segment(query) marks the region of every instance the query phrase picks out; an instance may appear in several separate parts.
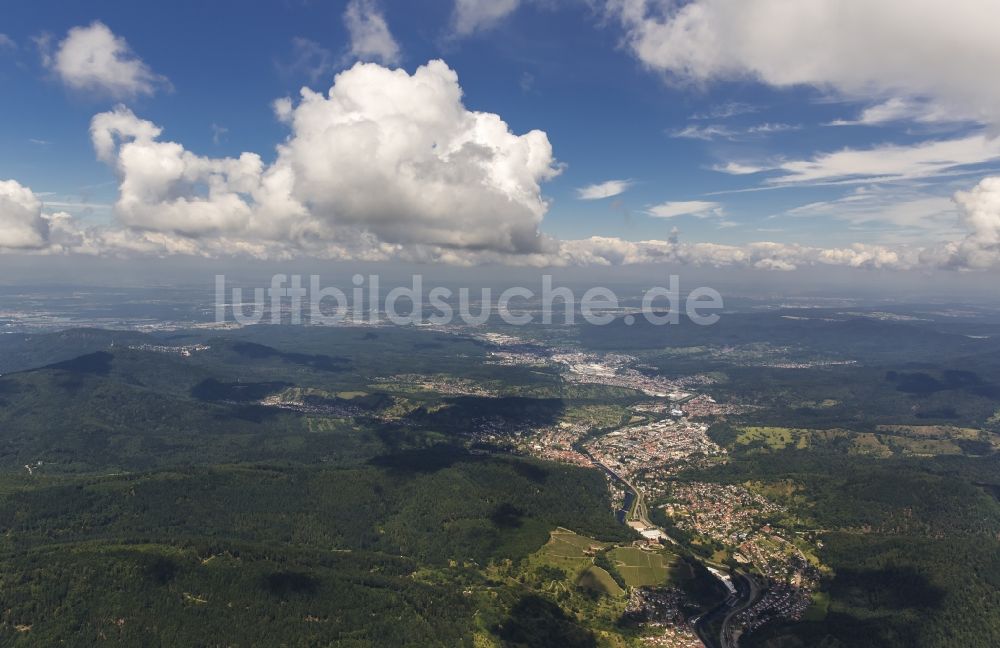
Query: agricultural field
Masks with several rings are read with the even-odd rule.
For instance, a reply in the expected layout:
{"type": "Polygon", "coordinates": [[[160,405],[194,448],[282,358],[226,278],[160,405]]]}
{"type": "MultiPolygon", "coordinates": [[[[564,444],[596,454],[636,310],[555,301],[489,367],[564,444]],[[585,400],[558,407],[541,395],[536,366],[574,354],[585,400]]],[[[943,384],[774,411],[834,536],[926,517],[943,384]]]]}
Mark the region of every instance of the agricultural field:
{"type": "Polygon", "coordinates": [[[540,549],[528,558],[529,569],[535,569],[542,566],[553,567],[563,570],[569,578],[576,578],[594,564],[594,556],[597,552],[607,549],[610,545],[573,532],[562,528],[558,528],[551,532],[549,541],[540,549]]]}
{"type": "Polygon", "coordinates": [[[615,567],[630,587],[638,587],[663,585],[670,582],[673,570],[678,564],[679,557],[671,553],[660,551],[649,551],[634,547],[619,547],[609,551],[609,557],[615,567]]]}
{"type": "Polygon", "coordinates": [[[631,547],[617,547],[610,543],[601,542],[562,528],[558,528],[551,532],[549,541],[538,551],[527,559],[525,571],[554,578],[556,590],[568,590],[572,587],[616,598],[625,595],[624,587],[616,581],[624,579],[624,585],[635,586],[665,583],[671,564],[664,554],[650,553],[631,547]],[[618,572],[614,577],[609,570],[618,572]]]}

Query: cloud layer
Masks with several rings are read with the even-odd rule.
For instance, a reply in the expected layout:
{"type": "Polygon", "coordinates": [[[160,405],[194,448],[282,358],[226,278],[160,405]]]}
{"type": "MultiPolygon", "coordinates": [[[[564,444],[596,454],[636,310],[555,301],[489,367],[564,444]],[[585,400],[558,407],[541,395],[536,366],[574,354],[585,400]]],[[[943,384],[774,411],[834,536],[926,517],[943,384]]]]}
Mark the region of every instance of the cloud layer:
{"type": "MultiPolygon", "coordinates": [[[[561,171],[545,132],[514,133],[499,115],[466,109],[456,73],[442,61],[432,61],[412,72],[363,61],[337,75],[326,93],[303,88],[299,97],[275,101],[275,114],[290,130],[269,164],[255,151],[229,157],[206,157],[164,137],[163,129],[122,106],[93,116],[90,134],[97,157],[114,169],[120,181],[113,225],[85,228],[65,214],[47,214],[37,194],[13,180],[0,182],[0,249],[48,253],[234,255],[273,258],[304,256],[341,259],[430,261],[457,264],[493,263],[536,266],[672,263],[786,270],[811,265],[906,269],[922,267],[988,268],[1000,262],[1000,178],[988,178],[954,198],[963,231],[950,242],[926,246],[854,245],[832,249],[771,242],[725,245],[668,240],[634,241],[605,237],[558,241],[541,235],[540,227],[549,206],[541,187],[561,171]]],[[[730,164],[720,170],[742,174],[769,171],[771,185],[913,179],[1000,159],[999,141],[979,133],[962,138],[909,147],[882,146],[865,151],[844,150],[800,160],[730,164]]],[[[68,84],[121,96],[152,93],[159,79],[103,24],[73,29],[49,63],[68,84]],[[96,54],[64,76],[60,56],[96,54]],[[106,74],[122,65],[120,76],[106,74]]],[[[717,51],[706,59],[676,63],[671,44],[645,52],[644,29],[658,34],[674,20],[688,20],[697,32],[715,24],[718,11],[737,11],[721,0],[699,0],[654,18],[643,1],[621,3],[635,49],[662,70],[704,79],[731,74],[766,75],[746,61],[742,68],[717,51]]],[[[354,0],[345,13],[354,55],[393,64],[400,54],[384,20],[371,1],[354,0]]],[[[721,215],[721,203],[697,200],[656,204],[646,213],[659,218],[721,215]]],[[[625,192],[632,180],[609,180],[576,190],[581,199],[607,198],[625,192]]],[[[915,204],[897,218],[922,223],[935,205],[915,204]]],[[[887,119],[910,108],[890,104],[867,120],[887,119]]],[[[846,203],[810,206],[815,214],[852,208],[846,203]]],[[[863,206],[849,215],[856,224],[875,217],[863,206]]],[[[848,93],[851,84],[827,81],[835,89],[848,93]]],[[[711,43],[703,47],[727,49],[730,45],[711,43]]]]}
{"type": "MultiPolygon", "coordinates": [[[[426,244],[404,245],[387,243],[366,230],[350,226],[327,238],[269,238],[266,233],[275,231],[271,225],[258,230],[254,219],[266,217],[266,206],[247,203],[235,212],[250,211],[250,225],[233,228],[195,227],[196,237],[177,228],[159,229],[158,213],[152,222],[156,227],[106,227],[83,229],[66,214],[42,215],[39,200],[30,190],[13,181],[0,182],[0,249],[49,253],[75,253],[125,256],[146,255],[195,255],[209,257],[245,256],[275,259],[309,256],[342,260],[439,262],[456,265],[495,264],[536,267],[571,266],[607,266],[637,264],[670,264],[788,271],[809,266],[835,266],[855,268],[903,270],[939,268],[966,269],[990,269],[1000,266],[1000,177],[988,177],[966,192],[959,192],[955,198],[966,234],[958,240],[927,246],[853,244],[835,249],[765,241],[738,245],[680,242],[675,235],[666,240],[629,241],[608,236],[574,240],[549,240],[534,251],[462,248],[426,244]]],[[[207,164],[221,177],[232,169],[232,158],[207,164]]],[[[181,164],[185,168],[201,169],[206,163],[204,159],[181,164]]],[[[215,210],[216,206],[201,205],[194,209],[215,210]]],[[[164,209],[171,215],[176,207],[168,204],[164,209]]],[[[223,177],[222,183],[237,181],[223,177]]]]}

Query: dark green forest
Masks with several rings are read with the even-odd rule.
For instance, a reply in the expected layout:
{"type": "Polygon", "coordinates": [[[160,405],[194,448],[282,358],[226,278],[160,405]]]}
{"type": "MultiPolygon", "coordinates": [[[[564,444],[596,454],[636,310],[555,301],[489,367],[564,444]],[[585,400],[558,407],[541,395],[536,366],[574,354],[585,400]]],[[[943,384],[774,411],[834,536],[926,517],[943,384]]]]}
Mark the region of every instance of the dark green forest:
{"type": "MultiPolygon", "coordinates": [[[[608,408],[601,425],[618,420],[630,405],[655,401],[634,390],[565,384],[553,368],[489,365],[489,347],[474,337],[399,329],[252,327],[231,332],[187,331],[168,336],[88,330],[0,339],[0,631],[1,645],[410,646],[610,646],[607,630],[635,639],[636,628],[586,618],[602,594],[554,595],[551,583],[570,576],[555,567],[518,579],[520,567],[559,526],[604,542],[632,542],[635,534],[615,520],[602,472],[517,456],[506,443],[536,426],[553,426],[590,408],[608,408]],[[409,374],[486,384],[492,396],[398,389],[383,377],[409,374]],[[184,343],[205,348],[183,357],[169,348],[184,343]],[[294,407],[263,406],[262,400],[292,398],[294,407]],[[484,424],[492,433],[489,444],[472,432],[484,424]]],[[[724,460],[692,465],[676,479],[738,484],[792,485],[773,524],[819,541],[818,556],[829,569],[819,586],[829,603],[826,615],[767,625],[740,641],[741,647],[983,647],[1000,645],[1000,459],[994,440],[1000,403],[1000,350],[961,327],[822,320],[816,325],[767,313],[718,328],[682,327],[667,342],[646,330],[577,330],[580,345],[637,353],[643,371],[655,375],[709,374],[704,392],[722,401],[754,405],[739,414],[711,421],[709,436],[727,450],[724,460]],[[805,430],[808,443],[783,447],[738,440],[747,425],[805,430]],[[944,433],[917,438],[884,426],[943,425],[944,433]],[[793,368],[754,364],[761,360],[799,363],[793,368]],[[976,431],[951,439],[947,425],[976,431]]],[[[592,558],[619,587],[625,580],[603,551],[592,558]]],[[[654,507],[652,518],[683,542],[692,539],[654,507]]],[[[687,554],[692,567],[712,553],[707,545],[687,554]]]]}

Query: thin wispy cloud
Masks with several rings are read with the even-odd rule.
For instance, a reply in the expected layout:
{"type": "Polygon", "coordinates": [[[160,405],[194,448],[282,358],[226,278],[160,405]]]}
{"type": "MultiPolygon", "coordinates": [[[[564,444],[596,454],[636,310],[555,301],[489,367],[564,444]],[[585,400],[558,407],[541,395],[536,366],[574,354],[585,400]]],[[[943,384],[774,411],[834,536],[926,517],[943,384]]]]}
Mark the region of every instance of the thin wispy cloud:
{"type": "Polygon", "coordinates": [[[934,195],[918,188],[874,185],[856,188],[842,197],[833,200],[812,202],[786,211],[787,216],[801,218],[818,218],[844,221],[854,226],[874,227],[884,231],[909,232],[911,236],[933,236],[954,235],[957,231],[958,207],[951,195],[934,195]]]}
{"type": "Polygon", "coordinates": [[[596,200],[603,199],[619,195],[625,192],[634,184],[633,180],[623,179],[625,180],[610,180],[576,189],[578,199],[585,200],[596,200]]]}
{"type": "Polygon", "coordinates": [[[758,112],[761,108],[751,104],[740,102],[728,102],[714,106],[707,111],[695,113],[690,116],[691,120],[725,119],[736,116],[758,112]]]}
{"type": "Polygon", "coordinates": [[[280,73],[287,77],[295,77],[304,76],[314,85],[322,79],[331,79],[336,66],[336,58],[332,52],[311,39],[296,36],[292,40],[292,49],[291,56],[284,60],[275,60],[275,66],[280,73]]]}
{"type": "Polygon", "coordinates": [[[975,167],[1000,164],[1000,138],[980,133],[961,138],[925,141],[910,145],[885,144],[866,149],[844,149],[837,151],[819,153],[807,158],[791,159],[785,158],[757,161],[730,161],[712,166],[711,170],[731,175],[749,175],[765,172],[771,172],[760,186],[733,190],[722,190],[708,193],[712,195],[764,190],[786,186],[825,186],[830,185],[897,182],[921,179],[957,176],[975,172],[975,167]]]}
{"type": "Polygon", "coordinates": [[[748,134],[769,134],[773,133],[794,131],[801,130],[801,125],[776,122],[766,122],[760,124],[754,125],[747,128],[745,132],[748,134]]]}
{"type": "Polygon", "coordinates": [[[650,207],[647,211],[648,215],[660,218],[672,218],[689,215],[703,218],[713,216],[720,216],[722,213],[722,205],[717,202],[694,200],[696,201],[669,201],[650,207]]]}
{"type": "Polygon", "coordinates": [[[818,154],[810,158],[783,161],[773,169],[782,173],[766,181],[773,184],[797,184],[844,181],[857,182],[886,182],[938,176],[954,171],[962,167],[1000,161],[1000,138],[990,138],[982,133],[962,138],[922,142],[914,145],[884,145],[866,149],[850,149],[818,154]]]}
{"type": "Polygon", "coordinates": [[[519,7],[521,0],[455,0],[452,18],[452,30],[454,36],[468,36],[476,32],[490,29],[494,27],[511,14],[519,7]]]}
{"type": "Polygon", "coordinates": [[[929,101],[901,98],[896,97],[865,108],[861,112],[855,119],[838,119],[828,123],[827,126],[883,126],[905,122],[909,123],[927,125],[934,124],[958,124],[967,120],[957,118],[953,112],[942,106],[929,101]]]}
{"type": "Polygon", "coordinates": [[[673,138],[686,139],[693,139],[709,141],[717,139],[737,140],[766,137],[770,134],[799,130],[801,126],[792,124],[767,122],[744,127],[736,127],[719,124],[700,125],[696,124],[689,125],[681,129],[668,131],[668,135],[673,138]]]}
{"type": "MultiPolygon", "coordinates": [[[[43,200],[44,206],[48,208],[54,208],[70,210],[108,210],[112,209],[113,205],[108,203],[100,203],[85,201],[61,200],[43,200]]],[[[40,196],[43,194],[36,194],[40,196]]]]}
{"type": "Polygon", "coordinates": [[[375,61],[385,65],[395,65],[401,61],[401,49],[389,29],[385,16],[374,0],[351,0],[345,10],[343,18],[350,37],[350,54],[355,60],[375,61]]]}
{"type": "Polygon", "coordinates": [[[709,125],[705,126],[693,125],[689,125],[681,129],[668,131],[668,135],[673,138],[680,139],[692,139],[708,141],[719,138],[731,139],[737,135],[737,131],[725,126],[719,125],[709,125]]]}
{"type": "Polygon", "coordinates": [[[225,136],[228,132],[228,128],[214,123],[211,126],[212,134],[212,138],[213,144],[217,146],[221,143],[225,136]]]}
{"type": "Polygon", "coordinates": [[[711,166],[711,170],[732,175],[748,175],[760,173],[767,170],[770,167],[753,164],[730,161],[723,164],[711,166]]]}

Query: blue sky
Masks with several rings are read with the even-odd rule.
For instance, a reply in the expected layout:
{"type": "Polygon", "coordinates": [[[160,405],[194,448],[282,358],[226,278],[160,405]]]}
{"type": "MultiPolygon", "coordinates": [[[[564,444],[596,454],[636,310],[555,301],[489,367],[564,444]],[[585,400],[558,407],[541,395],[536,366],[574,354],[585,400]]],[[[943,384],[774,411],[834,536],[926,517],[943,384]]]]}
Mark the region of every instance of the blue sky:
{"type": "MultiPolygon", "coordinates": [[[[880,17],[832,18],[815,29],[835,36],[796,57],[809,22],[785,28],[768,0],[671,2],[542,0],[353,2],[365,22],[375,15],[385,29],[374,49],[366,52],[348,26],[347,2],[49,2],[41,0],[8,6],[0,30],[0,81],[5,98],[0,130],[0,180],[12,179],[41,199],[43,213],[67,212],[79,227],[121,226],[195,236],[194,230],[168,228],[159,217],[121,216],[116,207],[124,172],[96,156],[90,130],[92,118],[119,105],[164,130],[158,140],[176,142],[195,155],[216,160],[256,152],[267,166],[276,161],[276,146],[290,136],[290,126],[275,117],[274,100],[288,96],[296,103],[301,86],[325,93],[336,75],[362,59],[410,73],[435,58],[456,73],[466,109],[499,115],[514,136],[542,130],[552,148],[551,173],[536,172],[541,199],[547,202],[538,228],[556,241],[601,236],[636,242],[668,239],[675,227],[682,241],[733,246],[765,241],[822,248],[873,245],[922,249],[978,236],[974,253],[990,243],[990,232],[970,231],[966,207],[951,198],[958,191],[971,191],[1000,167],[1000,146],[994,138],[997,116],[989,104],[1000,92],[950,69],[921,74],[922,56],[942,58],[917,38],[951,28],[935,22],[931,9],[916,11],[913,30],[887,34],[876,43],[864,29],[880,17]],[[123,44],[121,55],[149,74],[138,91],[74,76],[57,62],[73,28],[90,28],[98,20],[123,44]],[[677,30],[690,5],[702,5],[704,18],[687,32],[726,35],[753,9],[763,37],[739,46],[685,43],[677,30]],[[887,60],[882,69],[853,73],[847,60],[855,50],[887,60]],[[584,201],[579,195],[589,186],[617,180],[618,195],[584,201]],[[894,59],[900,51],[914,60],[912,69],[894,59]],[[826,156],[846,150],[845,159],[826,156]]],[[[942,68],[996,55],[998,49],[972,36],[942,68]]],[[[375,234],[391,245],[466,246],[437,238],[375,234]]],[[[880,0],[887,25],[906,3],[880,0]]],[[[972,1],[958,3],[957,13],[982,22],[972,1]]],[[[367,231],[366,217],[351,215],[352,227],[367,231]]],[[[333,214],[337,206],[324,198],[318,201],[333,214]]]]}

